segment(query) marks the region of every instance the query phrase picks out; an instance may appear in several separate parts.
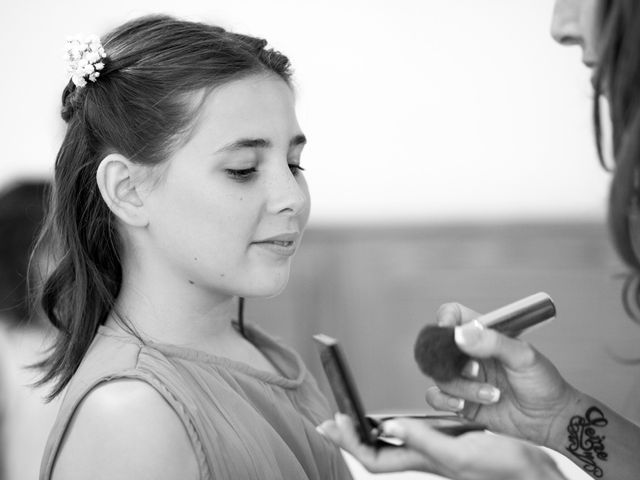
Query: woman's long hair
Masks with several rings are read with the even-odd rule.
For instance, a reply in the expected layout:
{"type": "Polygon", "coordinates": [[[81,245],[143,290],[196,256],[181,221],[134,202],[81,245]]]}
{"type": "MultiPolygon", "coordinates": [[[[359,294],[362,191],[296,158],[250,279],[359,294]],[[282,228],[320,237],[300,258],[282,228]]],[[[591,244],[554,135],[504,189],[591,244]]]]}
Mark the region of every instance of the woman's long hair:
{"type": "Polygon", "coordinates": [[[594,121],[598,154],[602,164],[606,167],[603,150],[603,130],[601,124],[601,101],[604,96],[609,106],[612,128],[612,140],[614,167],[609,199],[608,222],[613,243],[619,255],[633,271],[625,284],[623,296],[626,311],[635,321],[640,321],[640,296],[639,283],[632,278],[640,273],[640,77],[640,3],[636,0],[600,0],[599,50],[599,60],[594,79],[594,121]]]}
{"type": "Polygon", "coordinates": [[[102,199],[96,181],[96,172],[102,157],[114,151],[134,162],[150,165],[160,164],[186,138],[198,112],[187,100],[189,93],[213,88],[253,73],[269,72],[290,83],[290,63],[284,55],[266,48],[265,40],[226,31],[219,27],[179,20],[166,16],[148,16],[126,23],[106,35],[102,42],[106,52],[105,65],[97,81],[80,88],[70,81],[62,93],[62,117],[67,123],[67,131],[56,159],[50,211],[39,241],[40,246],[49,248],[54,267],[43,283],[40,300],[45,313],[59,333],[48,357],[36,366],[46,370],[38,384],[54,382],[49,400],[57,396],[73,376],[100,326],[112,310],[122,282],[122,245],[114,217],[102,199]]]}

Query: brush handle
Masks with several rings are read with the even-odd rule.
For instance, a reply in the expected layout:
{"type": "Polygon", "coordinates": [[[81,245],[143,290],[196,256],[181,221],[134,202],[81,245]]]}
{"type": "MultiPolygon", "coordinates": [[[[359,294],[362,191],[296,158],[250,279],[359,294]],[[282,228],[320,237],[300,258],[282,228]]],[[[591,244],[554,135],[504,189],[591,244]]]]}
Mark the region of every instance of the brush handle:
{"type": "Polygon", "coordinates": [[[502,307],[478,317],[477,321],[487,328],[491,328],[511,337],[516,337],[531,327],[554,318],[556,314],[556,309],[554,303],[548,294],[540,292],[502,307]]]}

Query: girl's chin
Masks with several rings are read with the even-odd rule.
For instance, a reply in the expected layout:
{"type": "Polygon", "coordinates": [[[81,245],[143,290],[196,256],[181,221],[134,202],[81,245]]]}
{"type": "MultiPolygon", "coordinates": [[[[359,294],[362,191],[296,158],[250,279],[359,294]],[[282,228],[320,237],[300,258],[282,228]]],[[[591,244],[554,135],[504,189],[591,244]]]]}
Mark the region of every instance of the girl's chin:
{"type": "Polygon", "coordinates": [[[240,296],[247,298],[269,298],[274,297],[282,293],[285,289],[288,283],[289,277],[289,272],[287,268],[286,274],[275,276],[271,275],[260,278],[254,278],[254,281],[250,283],[249,288],[243,289],[245,293],[240,293],[240,296]]]}

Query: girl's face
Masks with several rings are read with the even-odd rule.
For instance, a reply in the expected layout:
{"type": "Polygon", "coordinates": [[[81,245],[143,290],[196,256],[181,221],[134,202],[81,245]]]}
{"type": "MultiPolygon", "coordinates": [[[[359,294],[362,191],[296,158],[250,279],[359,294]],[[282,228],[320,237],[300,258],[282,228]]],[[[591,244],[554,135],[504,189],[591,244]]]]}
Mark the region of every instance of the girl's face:
{"type": "Polygon", "coordinates": [[[552,17],[551,36],[559,43],[565,45],[579,45],[582,49],[582,60],[584,64],[591,68],[597,65],[598,59],[597,53],[598,49],[598,0],[556,0],[552,17]]]}
{"type": "Polygon", "coordinates": [[[150,245],[144,246],[155,266],[187,285],[223,295],[270,296],[279,293],[287,284],[292,256],[296,252],[309,216],[310,201],[307,184],[299,167],[305,140],[295,115],[293,91],[281,78],[268,75],[253,75],[218,87],[205,98],[196,127],[189,140],[168,159],[162,177],[143,199],[149,214],[148,236],[150,245]]]}

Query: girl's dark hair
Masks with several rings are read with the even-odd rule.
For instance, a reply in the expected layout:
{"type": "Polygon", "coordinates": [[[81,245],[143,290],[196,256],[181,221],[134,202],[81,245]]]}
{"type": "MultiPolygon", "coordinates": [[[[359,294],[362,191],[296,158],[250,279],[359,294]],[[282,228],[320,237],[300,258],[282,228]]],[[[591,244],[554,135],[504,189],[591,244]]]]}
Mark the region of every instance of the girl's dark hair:
{"type": "Polygon", "coordinates": [[[609,226],[613,243],[619,255],[633,271],[624,288],[623,299],[628,315],[640,322],[639,311],[640,299],[639,282],[632,281],[632,277],[640,273],[640,3],[636,0],[600,0],[600,45],[599,60],[595,75],[594,117],[597,149],[601,163],[607,168],[603,152],[603,134],[600,105],[602,97],[606,97],[609,106],[612,128],[612,141],[614,165],[609,201],[609,226]]]}
{"type": "Polygon", "coordinates": [[[50,211],[39,242],[51,247],[55,266],[43,284],[40,301],[46,315],[60,333],[48,357],[38,365],[46,371],[37,384],[54,382],[49,398],[57,396],[75,373],[98,329],[113,308],[122,281],[121,244],[113,215],[102,199],[95,178],[99,163],[108,153],[117,152],[137,163],[156,165],[164,161],[186,138],[197,114],[197,107],[193,107],[186,98],[189,93],[210,89],[251,74],[262,73],[277,75],[290,85],[290,61],[278,52],[266,48],[266,40],[226,31],[219,27],[162,16],[148,16],[131,21],[115,29],[101,39],[106,53],[105,66],[96,82],[77,89],[71,80],[62,93],[62,117],[68,124],[66,134],[56,159],[50,211]]]}

